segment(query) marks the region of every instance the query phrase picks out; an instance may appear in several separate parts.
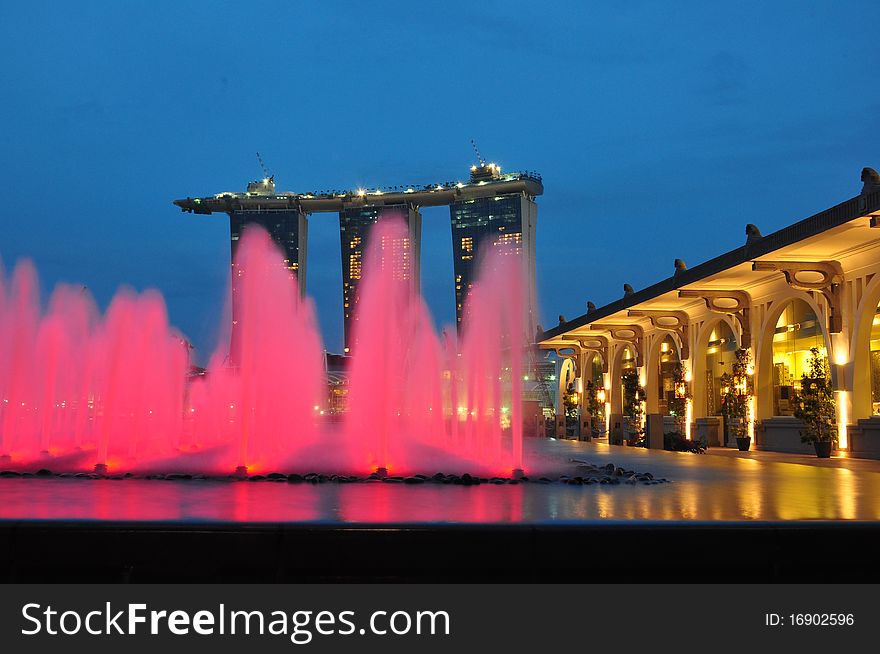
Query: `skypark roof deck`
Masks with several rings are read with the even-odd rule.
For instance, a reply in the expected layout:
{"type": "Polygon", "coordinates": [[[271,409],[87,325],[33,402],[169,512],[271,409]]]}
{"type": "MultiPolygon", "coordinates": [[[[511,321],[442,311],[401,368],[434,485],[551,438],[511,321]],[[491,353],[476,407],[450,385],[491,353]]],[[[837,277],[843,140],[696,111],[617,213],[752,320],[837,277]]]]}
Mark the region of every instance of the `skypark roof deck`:
{"type": "Polygon", "coordinates": [[[541,175],[533,172],[504,173],[496,179],[462,182],[446,182],[432,185],[403,187],[398,186],[372,190],[360,189],[349,191],[313,193],[272,192],[220,193],[213,196],[175,200],[174,204],[186,212],[201,214],[221,212],[264,210],[298,210],[304,213],[337,212],[352,207],[394,205],[409,205],[417,207],[434,206],[445,206],[457,201],[475,199],[513,193],[523,193],[531,198],[543,194],[541,175]]]}

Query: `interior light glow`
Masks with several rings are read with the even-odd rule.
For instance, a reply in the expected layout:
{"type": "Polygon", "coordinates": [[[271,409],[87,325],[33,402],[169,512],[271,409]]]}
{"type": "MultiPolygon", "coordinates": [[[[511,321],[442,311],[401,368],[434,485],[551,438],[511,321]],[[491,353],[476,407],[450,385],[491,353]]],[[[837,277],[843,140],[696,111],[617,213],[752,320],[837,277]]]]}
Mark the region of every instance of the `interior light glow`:
{"type": "Polygon", "coordinates": [[[841,449],[848,449],[848,439],[847,428],[849,409],[848,405],[850,398],[848,391],[836,391],[838,418],[838,447],[841,449]]]}

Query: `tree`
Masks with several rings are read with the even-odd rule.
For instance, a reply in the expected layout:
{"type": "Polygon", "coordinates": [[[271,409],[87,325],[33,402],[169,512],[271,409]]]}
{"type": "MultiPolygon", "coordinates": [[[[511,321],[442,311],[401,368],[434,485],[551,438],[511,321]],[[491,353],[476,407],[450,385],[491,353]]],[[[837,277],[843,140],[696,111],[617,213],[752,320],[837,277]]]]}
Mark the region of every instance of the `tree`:
{"type": "Polygon", "coordinates": [[[570,383],[567,387],[563,397],[563,406],[565,418],[565,435],[568,436],[572,434],[578,423],[578,396],[574,384],[570,383]]]}
{"type": "Polygon", "coordinates": [[[672,372],[674,393],[674,397],[669,401],[668,406],[669,413],[676,418],[679,432],[683,437],[686,433],[687,405],[691,395],[686,379],[686,371],[683,363],[677,362],[672,372]]]}
{"type": "Polygon", "coordinates": [[[640,441],[644,432],[643,421],[643,410],[642,403],[645,398],[644,388],[640,384],[638,372],[635,368],[622,371],[621,379],[623,390],[623,412],[626,422],[626,431],[633,436],[627,440],[640,441]]]}
{"type": "Polygon", "coordinates": [[[732,367],[732,374],[725,373],[721,378],[722,398],[722,413],[730,433],[736,438],[742,438],[748,436],[749,416],[749,407],[753,391],[753,380],[749,372],[751,361],[749,349],[738,349],[735,353],[735,357],[732,367]]]}
{"type": "Polygon", "coordinates": [[[808,371],[802,375],[800,391],[794,396],[794,416],[802,421],[804,425],[801,434],[801,440],[806,443],[827,442],[838,443],[838,432],[836,422],[836,410],[834,394],[827,357],[819,355],[819,349],[813,346],[808,363],[808,371]]]}
{"type": "Polygon", "coordinates": [[[578,399],[574,384],[572,383],[568,385],[563,397],[563,403],[566,419],[576,419],[578,414],[578,399]]]}
{"type": "Polygon", "coordinates": [[[585,392],[585,409],[587,414],[592,418],[596,418],[600,417],[603,411],[604,407],[599,404],[598,397],[598,389],[592,380],[588,380],[585,385],[584,394],[585,392]]]}

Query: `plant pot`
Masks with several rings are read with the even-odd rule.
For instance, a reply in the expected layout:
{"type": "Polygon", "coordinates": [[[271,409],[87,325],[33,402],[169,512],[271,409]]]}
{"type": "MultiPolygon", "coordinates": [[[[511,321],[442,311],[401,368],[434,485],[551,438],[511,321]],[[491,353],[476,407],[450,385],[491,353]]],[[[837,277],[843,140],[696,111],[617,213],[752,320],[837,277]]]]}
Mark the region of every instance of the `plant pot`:
{"type": "Polygon", "coordinates": [[[814,444],[815,451],[818,458],[830,458],[833,448],[833,441],[815,441],[814,444]]]}
{"type": "Polygon", "coordinates": [[[751,438],[747,436],[745,437],[737,437],[736,440],[739,451],[749,451],[751,442],[751,438]]]}

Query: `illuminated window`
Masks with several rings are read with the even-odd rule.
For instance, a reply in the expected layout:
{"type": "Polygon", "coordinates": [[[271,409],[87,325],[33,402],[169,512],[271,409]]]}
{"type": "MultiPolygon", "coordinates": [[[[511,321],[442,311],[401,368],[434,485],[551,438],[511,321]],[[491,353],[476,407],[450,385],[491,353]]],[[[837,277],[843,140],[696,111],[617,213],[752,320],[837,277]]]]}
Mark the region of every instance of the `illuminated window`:
{"type": "Polygon", "coordinates": [[[736,339],[729,325],[725,321],[720,321],[710,334],[706,352],[706,416],[721,415],[721,408],[722,386],[721,379],[724,374],[732,375],[733,371],[732,365],[734,361],[737,347],[736,339]]]}
{"type": "Polygon", "coordinates": [[[349,261],[349,275],[351,279],[361,279],[361,269],[362,265],[361,258],[361,252],[355,252],[350,254],[349,261]]]}
{"type": "Polygon", "coordinates": [[[521,232],[515,232],[511,233],[502,234],[496,242],[502,245],[515,244],[520,244],[522,241],[522,236],[521,232]]]}
{"type": "MultiPolygon", "coordinates": [[[[623,351],[621,362],[621,373],[628,371],[637,369],[635,358],[635,354],[632,348],[628,344],[623,351]]],[[[625,387],[623,380],[624,375],[621,374],[620,382],[620,397],[625,399],[626,395],[625,387]]]]}
{"type": "Polygon", "coordinates": [[[674,376],[679,363],[679,357],[677,348],[675,342],[668,334],[660,344],[659,371],[659,412],[665,415],[669,415],[670,400],[675,400],[675,381],[674,376]]]}
{"type": "Polygon", "coordinates": [[[794,411],[793,395],[801,389],[801,376],[809,370],[808,362],[811,348],[818,347],[820,357],[826,357],[827,353],[819,320],[807,303],[801,300],[795,300],[786,306],[777,323],[773,338],[773,364],[772,377],[774,397],[774,416],[792,416],[794,411]]]}
{"type": "Polygon", "coordinates": [[[495,242],[495,246],[498,246],[502,247],[505,254],[510,254],[519,255],[522,251],[522,236],[521,232],[502,233],[495,242]]]}
{"type": "Polygon", "coordinates": [[[880,415],[880,308],[878,308],[873,318],[870,341],[871,381],[873,409],[873,415],[880,415]]]}

